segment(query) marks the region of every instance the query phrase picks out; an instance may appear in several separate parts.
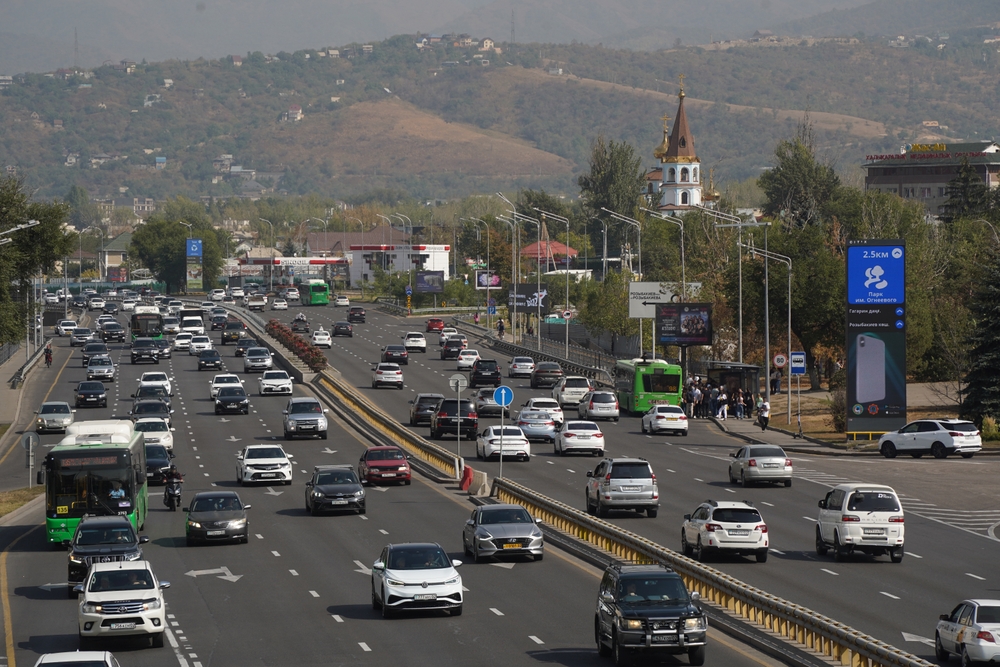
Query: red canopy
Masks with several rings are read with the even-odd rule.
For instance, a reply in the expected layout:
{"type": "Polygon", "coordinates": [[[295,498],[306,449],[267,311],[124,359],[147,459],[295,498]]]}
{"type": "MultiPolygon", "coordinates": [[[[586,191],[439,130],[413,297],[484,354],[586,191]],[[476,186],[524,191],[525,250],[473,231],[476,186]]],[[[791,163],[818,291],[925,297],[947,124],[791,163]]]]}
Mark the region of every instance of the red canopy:
{"type": "Polygon", "coordinates": [[[543,241],[531,244],[522,248],[521,253],[522,257],[526,259],[534,259],[538,261],[543,261],[550,255],[556,258],[568,257],[573,258],[579,254],[576,250],[556,241],[543,241]]]}

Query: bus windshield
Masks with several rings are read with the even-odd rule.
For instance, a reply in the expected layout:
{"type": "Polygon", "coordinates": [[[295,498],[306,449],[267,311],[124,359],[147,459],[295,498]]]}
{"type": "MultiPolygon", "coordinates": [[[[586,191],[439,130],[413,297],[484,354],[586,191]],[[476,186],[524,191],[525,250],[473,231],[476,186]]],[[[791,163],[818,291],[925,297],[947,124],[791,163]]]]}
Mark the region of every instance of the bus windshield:
{"type": "Polygon", "coordinates": [[[133,337],[145,337],[156,338],[162,336],[163,317],[159,314],[152,313],[132,314],[131,321],[131,326],[133,337]]]}
{"type": "Polygon", "coordinates": [[[647,373],[642,375],[643,391],[657,393],[677,393],[679,388],[680,380],[680,375],[658,373],[654,374],[647,373]]]}
{"type": "Polygon", "coordinates": [[[48,509],[63,517],[78,517],[88,514],[115,515],[131,513],[134,503],[135,491],[130,467],[115,467],[95,469],[59,469],[50,473],[46,491],[48,509]]]}

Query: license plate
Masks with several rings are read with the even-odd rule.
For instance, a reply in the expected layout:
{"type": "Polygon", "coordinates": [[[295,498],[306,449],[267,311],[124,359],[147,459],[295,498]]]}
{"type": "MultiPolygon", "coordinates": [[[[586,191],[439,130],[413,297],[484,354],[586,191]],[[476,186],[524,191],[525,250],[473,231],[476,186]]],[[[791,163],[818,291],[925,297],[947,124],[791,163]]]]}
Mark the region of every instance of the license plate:
{"type": "Polygon", "coordinates": [[[504,544],[503,547],[505,549],[517,549],[521,547],[521,545],[516,543],[511,543],[513,544],[504,544]]]}
{"type": "Polygon", "coordinates": [[[679,418],[673,417],[667,417],[667,421],[677,421],[678,419],[679,418]]]}
{"type": "Polygon", "coordinates": [[[307,425],[305,426],[300,426],[299,429],[301,431],[311,430],[315,430],[316,428],[315,426],[307,425]]]}
{"type": "Polygon", "coordinates": [[[654,634],[652,638],[652,643],[677,643],[678,639],[676,635],[656,635],[654,634]]]}
{"type": "Polygon", "coordinates": [[[148,472],[146,474],[147,478],[151,478],[154,477],[154,473],[148,472]]]}
{"type": "Polygon", "coordinates": [[[731,536],[745,536],[749,535],[749,530],[730,530],[726,532],[731,536]]]}
{"type": "Polygon", "coordinates": [[[766,463],[761,467],[769,469],[778,468],[780,464],[772,463],[766,463]]]}
{"type": "Polygon", "coordinates": [[[93,402],[97,400],[96,398],[86,398],[85,400],[89,402],[93,402]]]}
{"type": "Polygon", "coordinates": [[[413,600],[433,600],[437,598],[436,594],[415,594],[413,600]]]}
{"type": "Polygon", "coordinates": [[[271,478],[276,477],[276,473],[261,473],[258,475],[262,478],[271,478]]]}
{"type": "Polygon", "coordinates": [[[394,477],[395,475],[395,473],[382,473],[381,476],[384,477],[394,477]]]}
{"type": "Polygon", "coordinates": [[[863,528],[863,535],[882,535],[884,530],[880,528],[863,528]]]}
{"type": "Polygon", "coordinates": [[[625,492],[636,492],[641,490],[641,486],[623,486],[622,485],[621,490],[625,492]]]}
{"type": "Polygon", "coordinates": [[[134,622],[129,622],[127,623],[113,623],[109,625],[110,629],[115,630],[128,630],[135,629],[136,625],[134,622]]]}
{"type": "Polygon", "coordinates": [[[225,530],[208,530],[210,531],[206,531],[206,535],[211,537],[212,536],[218,536],[225,535],[225,530]]]}
{"type": "Polygon", "coordinates": [[[333,505],[344,505],[348,504],[348,500],[339,499],[341,500],[334,500],[329,502],[333,505]]]}
{"type": "Polygon", "coordinates": [[[587,440],[591,439],[591,436],[589,435],[580,435],[575,439],[582,440],[587,440]]]}

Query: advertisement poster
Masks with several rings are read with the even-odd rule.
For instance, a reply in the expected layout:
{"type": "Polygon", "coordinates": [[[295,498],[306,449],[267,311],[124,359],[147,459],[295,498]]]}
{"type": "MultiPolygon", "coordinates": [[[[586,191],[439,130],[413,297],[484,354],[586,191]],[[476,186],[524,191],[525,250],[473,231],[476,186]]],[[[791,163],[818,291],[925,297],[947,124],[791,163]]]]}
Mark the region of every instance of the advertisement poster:
{"type": "Polygon", "coordinates": [[[846,396],[848,433],[881,433],[896,430],[906,424],[906,407],[905,248],[902,241],[886,240],[850,241],[847,252],[846,274],[847,286],[846,323],[847,379],[846,396]]]}
{"type": "Polygon", "coordinates": [[[200,239],[186,239],[186,289],[190,292],[196,292],[203,291],[203,268],[202,264],[203,248],[203,241],[200,239]]]}
{"type": "Polygon", "coordinates": [[[475,273],[475,283],[476,289],[484,290],[489,289],[496,289],[501,287],[502,283],[501,277],[493,271],[483,270],[477,270],[475,273]]]}
{"type": "Polygon", "coordinates": [[[712,312],[712,303],[666,303],[655,305],[655,330],[656,344],[686,346],[711,345],[713,341],[711,316],[712,312]]]}
{"type": "MultiPolygon", "coordinates": [[[[520,310],[533,309],[541,309],[544,315],[547,311],[549,306],[548,291],[544,286],[539,290],[537,285],[533,284],[518,284],[516,308],[520,310]]],[[[508,307],[514,306],[513,292],[508,292],[508,307]]]]}
{"type": "Polygon", "coordinates": [[[444,289],[444,271],[416,271],[415,288],[416,293],[443,293],[444,289]]]}

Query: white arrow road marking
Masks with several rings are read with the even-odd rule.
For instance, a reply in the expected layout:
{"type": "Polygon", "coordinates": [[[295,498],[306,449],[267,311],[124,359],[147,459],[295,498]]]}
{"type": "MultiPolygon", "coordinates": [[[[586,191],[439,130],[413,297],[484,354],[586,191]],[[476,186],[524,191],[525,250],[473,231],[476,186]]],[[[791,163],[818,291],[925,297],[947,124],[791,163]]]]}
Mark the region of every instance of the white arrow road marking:
{"type": "Polygon", "coordinates": [[[220,418],[219,422],[222,423],[227,423],[231,420],[229,420],[225,418],[220,418]]]}
{"type": "Polygon", "coordinates": [[[771,503],[761,501],[763,502],[761,503],[770,507],[774,507],[775,506],[771,503]]]}
{"type": "Polygon", "coordinates": [[[369,490],[382,492],[384,493],[388,491],[388,487],[371,487],[370,485],[369,490]]]}
{"type": "Polygon", "coordinates": [[[237,442],[243,439],[239,438],[235,438],[237,437],[231,435],[227,440],[227,441],[232,442],[237,442]]]}
{"type": "Polygon", "coordinates": [[[54,584],[48,583],[37,587],[41,589],[50,592],[55,589],[59,589],[69,587],[69,583],[58,583],[54,584]]]}
{"type": "Polygon", "coordinates": [[[491,565],[497,567],[510,570],[514,568],[515,563],[501,562],[491,563],[491,565]]]}
{"type": "Polygon", "coordinates": [[[544,644],[544,642],[536,636],[529,636],[529,640],[530,639],[537,644],[542,645],[544,644]]]}
{"type": "Polygon", "coordinates": [[[357,565],[359,569],[353,571],[361,573],[365,575],[371,575],[371,569],[358,560],[352,561],[357,565]]]}
{"type": "Polygon", "coordinates": [[[371,648],[365,643],[363,642],[359,642],[359,646],[361,647],[364,652],[371,652],[371,648]]]}
{"type": "Polygon", "coordinates": [[[267,487],[267,492],[266,490],[265,495],[279,496],[284,492],[274,491],[271,487],[267,487]]]}
{"type": "Polygon", "coordinates": [[[934,640],[928,638],[913,634],[902,632],[902,635],[905,642],[917,642],[922,643],[929,646],[934,646],[934,640]]]}
{"type": "Polygon", "coordinates": [[[337,452],[337,450],[332,450],[328,447],[323,449],[321,453],[330,454],[338,453],[337,452]]]}
{"type": "Polygon", "coordinates": [[[187,576],[196,577],[204,575],[223,575],[216,577],[232,582],[238,581],[244,575],[234,575],[227,567],[223,566],[218,568],[205,570],[193,570],[185,573],[187,576]]]}
{"type": "Polygon", "coordinates": [[[495,608],[490,608],[490,611],[494,613],[495,615],[500,616],[505,616],[502,612],[495,608]]]}
{"type": "Polygon", "coordinates": [[[770,548],[769,551],[775,553],[779,555],[784,555],[784,552],[778,550],[773,548],[770,548]]]}
{"type": "Polygon", "coordinates": [[[344,621],[341,616],[337,615],[332,615],[332,618],[338,623],[343,623],[344,621]]]}
{"type": "Polygon", "coordinates": [[[888,592],[880,591],[880,595],[881,594],[892,599],[898,600],[900,599],[899,597],[889,593],[888,592]]]}

